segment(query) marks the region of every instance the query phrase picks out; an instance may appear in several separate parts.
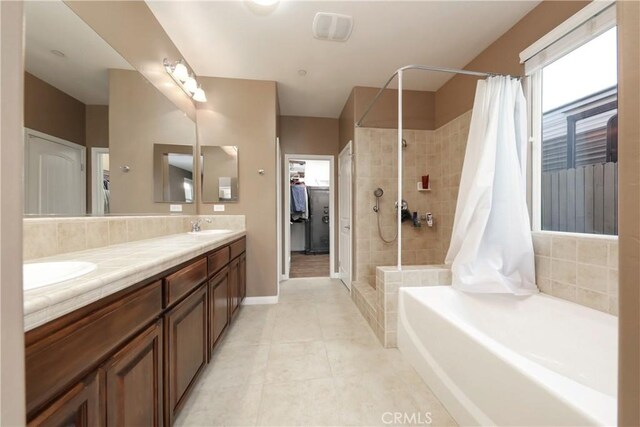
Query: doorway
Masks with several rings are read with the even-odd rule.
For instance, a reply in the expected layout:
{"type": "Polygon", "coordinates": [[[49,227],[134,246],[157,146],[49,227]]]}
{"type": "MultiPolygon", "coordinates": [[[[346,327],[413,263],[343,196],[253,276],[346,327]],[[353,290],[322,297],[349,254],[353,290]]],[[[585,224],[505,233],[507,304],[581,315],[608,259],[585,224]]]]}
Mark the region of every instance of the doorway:
{"type": "Polygon", "coordinates": [[[35,130],[25,129],[25,213],[43,215],[51,214],[72,215],[83,215],[86,211],[86,196],[85,147],[35,130]]]}
{"type": "Polygon", "coordinates": [[[296,155],[286,154],[284,164],[284,206],[283,222],[285,234],[285,253],[284,278],[332,277],[334,270],[334,181],[334,157],[319,155],[296,155]]]}
{"type": "Polygon", "coordinates": [[[110,209],[109,203],[110,197],[110,176],[109,153],[109,148],[93,147],[91,150],[92,180],[92,213],[97,215],[110,214],[110,209]]]}

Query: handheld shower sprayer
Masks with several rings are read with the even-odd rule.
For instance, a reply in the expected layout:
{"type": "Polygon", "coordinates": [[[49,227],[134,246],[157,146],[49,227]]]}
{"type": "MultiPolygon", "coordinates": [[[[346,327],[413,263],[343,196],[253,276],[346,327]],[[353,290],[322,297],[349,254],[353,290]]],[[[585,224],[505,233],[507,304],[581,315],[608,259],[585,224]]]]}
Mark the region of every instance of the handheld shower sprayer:
{"type": "Polygon", "coordinates": [[[382,189],[380,188],[376,188],[378,189],[374,190],[374,195],[376,198],[376,204],[373,208],[373,211],[377,213],[379,212],[379,202],[380,198],[384,193],[382,189]]]}

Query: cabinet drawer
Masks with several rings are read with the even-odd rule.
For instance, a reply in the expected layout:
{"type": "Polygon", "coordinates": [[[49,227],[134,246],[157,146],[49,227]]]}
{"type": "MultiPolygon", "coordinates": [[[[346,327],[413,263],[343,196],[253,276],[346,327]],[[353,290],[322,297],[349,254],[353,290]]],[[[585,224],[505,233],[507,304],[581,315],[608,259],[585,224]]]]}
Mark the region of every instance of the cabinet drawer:
{"type": "Polygon", "coordinates": [[[35,409],[39,408],[55,395],[71,384],[93,367],[145,325],[160,314],[162,307],[162,283],[158,281],[141,289],[91,313],[81,320],[62,329],[27,347],[25,360],[26,366],[26,397],[28,414],[33,414],[35,409]]]}
{"type": "Polygon", "coordinates": [[[166,294],[166,304],[171,305],[207,279],[207,260],[203,258],[172,274],[165,279],[166,287],[165,296],[166,294]]]}
{"type": "Polygon", "coordinates": [[[246,250],[246,238],[243,237],[243,238],[230,244],[230,258],[233,259],[237,257],[246,250]]]}
{"type": "Polygon", "coordinates": [[[208,271],[210,277],[219,271],[228,264],[230,258],[229,255],[229,248],[228,246],[218,250],[212,254],[208,256],[208,271]]]}

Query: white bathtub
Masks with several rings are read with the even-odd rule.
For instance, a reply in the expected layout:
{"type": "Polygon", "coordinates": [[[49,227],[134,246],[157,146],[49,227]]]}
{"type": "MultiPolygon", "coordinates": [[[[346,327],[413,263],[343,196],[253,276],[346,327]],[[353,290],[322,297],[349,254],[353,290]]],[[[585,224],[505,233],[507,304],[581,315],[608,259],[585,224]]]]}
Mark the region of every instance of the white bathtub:
{"type": "Polygon", "coordinates": [[[617,317],[543,294],[526,297],[468,294],[446,286],[400,288],[398,311],[398,347],[427,383],[460,425],[537,426],[561,426],[616,425],[617,365],[617,317]]]}

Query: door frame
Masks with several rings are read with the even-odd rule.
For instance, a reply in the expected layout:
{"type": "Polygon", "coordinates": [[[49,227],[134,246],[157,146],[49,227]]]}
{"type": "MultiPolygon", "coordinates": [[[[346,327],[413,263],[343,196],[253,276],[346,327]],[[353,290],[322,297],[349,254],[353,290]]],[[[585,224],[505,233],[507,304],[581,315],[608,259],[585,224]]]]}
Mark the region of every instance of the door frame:
{"type": "Polygon", "coordinates": [[[86,203],[86,147],[48,134],[25,127],[24,132],[24,186],[25,208],[28,207],[28,198],[26,193],[29,187],[29,174],[28,161],[27,161],[29,154],[29,140],[31,136],[39,138],[75,149],[79,150],[81,153],[81,179],[82,192],[81,190],[81,214],[86,214],[87,210],[86,203]]]}
{"type": "MultiPolygon", "coordinates": [[[[334,234],[335,228],[335,174],[334,164],[336,156],[330,155],[289,154],[288,154],[284,154],[284,166],[282,170],[282,187],[283,195],[290,195],[288,173],[289,160],[298,160],[302,161],[309,160],[320,160],[329,161],[330,165],[329,208],[329,212],[330,220],[329,225],[330,247],[330,265],[329,278],[337,278],[337,273],[335,270],[335,238],[334,234]]],[[[281,216],[282,225],[284,228],[284,261],[283,280],[288,280],[290,271],[290,210],[290,197],[284,197],[284,210],[281,216]]]]}
{"type": "MultiPolygon", "coordinates": [[[[344,153],[347,152],[350,159],[351,166],[350,173],[350,179],[351,187],[349,193],[349,198],[347,206],[349,210],[349,232],[350,248],[348,256],[349,260],[349,268],[347,282],[340,274],[340,268],[337,273],[350,292],[352,288],[353,268],[353,176],[354,178],[353,169],[354,166],[353,161],[353,145],[351,139],[340,152],[338,159],[338,187],[340,190],[340,176],[341,166],[340,161],[344,153]]],[[[343,245],[340,244],[342,237],[342,233],[338,229],[338,249],[343,245]]],[[[339,203],[338,210],[338,216],[342,208],[342,207],[339,203]]],[[[338,262],[341,255],[339,253],[338,262]]],[[[338,219],[338,225],[339,223],[339,217],[338,219]]]]}
{"type": "MultiPolygon", "coordinates": [[[[109,148],[105,147],[91,147],[91,183],[92,191],[91,195],[92,201],[92,214],[96,214],[98,211],[98,205],[97,194],[101,193],[102,187],[102,181],[103,177],[100,176],[98,172],[99,160],[99,154],[109,154],[109,148]]],[[[100,212],[103,214],[105,212],[100,212]]]]}

